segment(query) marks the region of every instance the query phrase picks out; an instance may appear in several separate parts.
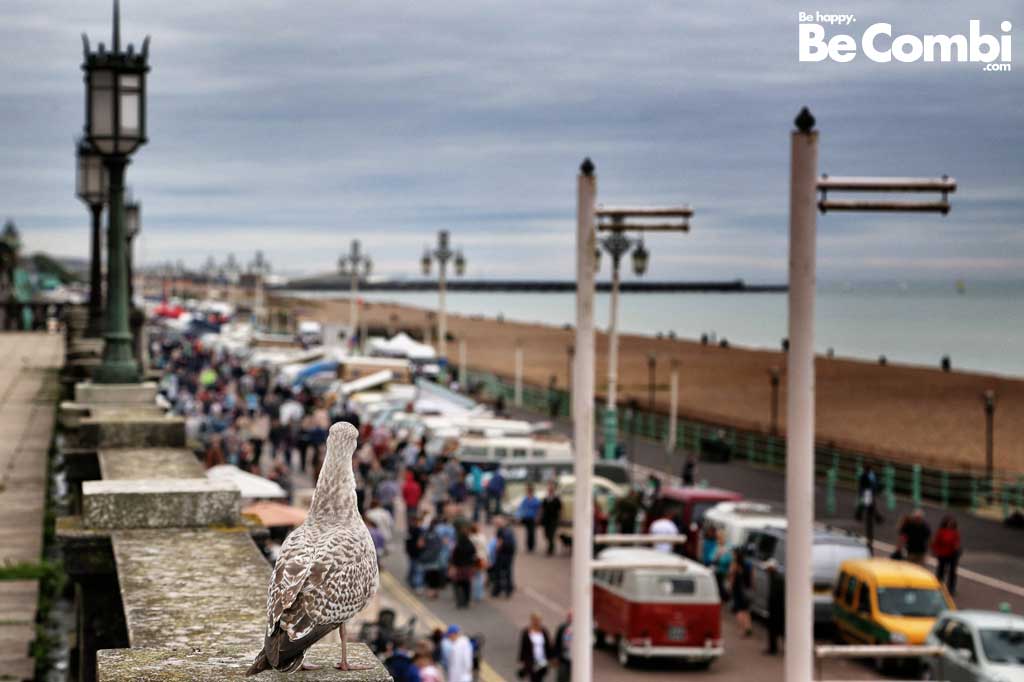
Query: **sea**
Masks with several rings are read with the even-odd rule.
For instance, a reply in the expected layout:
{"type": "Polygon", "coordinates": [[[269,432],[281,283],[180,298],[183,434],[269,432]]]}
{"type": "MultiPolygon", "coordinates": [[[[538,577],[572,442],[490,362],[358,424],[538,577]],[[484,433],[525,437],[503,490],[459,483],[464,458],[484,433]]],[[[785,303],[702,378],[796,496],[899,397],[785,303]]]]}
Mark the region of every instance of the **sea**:
{"type": "MultiPolygon", "coordinates": [[[[953,369],[1024,378],[1024,282],[923,282],[819,283],[816,295],[815,318],[815,345],[817,353],[875,361],[884,354],[888,362],[939,367],[942,356],[949,356],[953,369]]],[[[674,333],[677,337],[695,340],[706,334],[714,343],[726,339],[731,346],[778,349],[787,334],[787,293],[622,293],[619,308],[620,331],[649,335],[674,333]]],[[[478,315],[559,326],[575,322],[575,295],[570,292],[543,293],[449,292],[446,299],[449,312],[467,315],[478,315]]],[[[366,301],[389,301],[425,308],[437,307],[437,292],[360,292],[366,301]]],[[[609,295],[598,293],[596,301],[596,322],[600,330],[608,328],[609,295]]],[[[341,292],[292,292],[298,295],[319,298],[345,297],[341,292]]]]}

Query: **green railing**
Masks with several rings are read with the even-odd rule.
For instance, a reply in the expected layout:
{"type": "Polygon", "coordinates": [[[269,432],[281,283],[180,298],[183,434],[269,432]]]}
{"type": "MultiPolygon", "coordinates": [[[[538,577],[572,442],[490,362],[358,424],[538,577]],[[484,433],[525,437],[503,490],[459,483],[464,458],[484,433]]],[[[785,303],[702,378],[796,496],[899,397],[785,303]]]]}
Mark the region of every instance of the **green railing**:
{"type": "MultiPolygon", "coordinates": [[[[865,465],[871,464],[878,474],[882,489],[881,504],[890,509],[894,508],[896,496],[906,497],[917,503],[927,499],[947,507],[994,508],[1004,520],[1015,512],[1024,513],[1024,474],[1013,477],[1003,475],[990,482],[982,472],[950,470],[908,463],[825,443],[816,444],[815,474],[826,483],[826,508],[834,510],[835,486],[854,487],[865,465]]],[[[753,465],[776,469],[784,469],[786,456],[785,439],[778,435],[681,417],[676,420],[676,453],[691,453],[708,460],[743,460],[753,465]]],[[[668,438],[669,415],[621,406],[616,410],[620,440],[628,448],[632,437],[663,442],[668,438]]],[[[570,396],[567,391],[524,384],[522,407],[550,416],[553,404],[559,417],[568,417],[570,409],[570,396]]],[[[508,406],[513,405],[514,387],[512,381],[492,373],[469,370],[466,375],[470,385],[482,387],[487,398],[494,399],[501,395],[508,406]]],[[[596,403],[597,415],[602,414],[605,405],[596,403]]]]}

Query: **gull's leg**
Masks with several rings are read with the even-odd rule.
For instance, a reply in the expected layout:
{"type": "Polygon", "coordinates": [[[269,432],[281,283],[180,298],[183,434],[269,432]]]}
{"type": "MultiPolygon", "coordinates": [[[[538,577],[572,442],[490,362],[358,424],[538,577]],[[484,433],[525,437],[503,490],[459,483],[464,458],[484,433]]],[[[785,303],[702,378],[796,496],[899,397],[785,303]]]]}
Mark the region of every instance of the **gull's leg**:
{"type": "Polygon", "coordinates": [[[343,671],[369,669],[371,666],[350,666],[347,660],[347,649],[346,626],[341,624],[339,631],[342,647],[342,660],[334,667],[343,671]]]}

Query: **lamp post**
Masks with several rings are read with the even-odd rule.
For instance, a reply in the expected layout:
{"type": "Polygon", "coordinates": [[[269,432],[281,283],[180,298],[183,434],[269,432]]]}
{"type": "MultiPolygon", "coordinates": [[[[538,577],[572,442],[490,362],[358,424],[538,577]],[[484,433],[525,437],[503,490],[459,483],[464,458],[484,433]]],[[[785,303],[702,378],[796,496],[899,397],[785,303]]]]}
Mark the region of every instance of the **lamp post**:
{"type": "Polygon", "coordinates": [[[655,377],[656,371],[656,353],[649,353],[647,357],[648,363],[648,410],[653,412],[655,405],[656,379],[655,377]]]}
{"type": "Polygon", "coordinates": [[[125,233],[125,241],[126,275],[128,286],[129,311],[133,305],[134,295],[134,268],[133,243],[135,238],[141,230],[141,204],[134,200],[129,200],[124,207],[125,233]]]}
{"type": "Polygon", "coordinates": [[[439,269],[438,282],[439,301],[438,306],[438,354],[441,359],[446,358],[447,325],[446,314],[446,292],[447,264],[449,260],[454,260],[455,274],[460,277],[464,274],[466,262],[461,250],[452,251],[449,245],[449,232],[441,229],[438,233],[438,245],[432,252],[428,247],[424,252],[421,261],[423,276],[429,276],[432,260],[437,260],[439,269]]]}
{"type": "MultiPolygon", "coordinates": [[[[597,230],[611,231],[609,235],[599,241],[599,245],[612,257],[612,276],[610,298],[610,315],[608,337],[608,374],[606,408],[604,419],[604,458],[614,459],[618,436],[617,413],[618,325],[618,304],[620,284],[619,268],[622,257],[631,253],[634,272],[641,277],[646,271],[650,255],[641,238],[631,239],[625,235],[626,230],[641,231],[689,231],[688,219],[692,214],[692,208],[676,207],[599,208],[596,213],[599,220],[597,230]],[[626,219],[681,218],[682,222],[656,223],[639,222],[627,225],[626,219]]],[[[595,251],[595,258],[599,257],[600,251],[595,251]]]]}
{"type": "Polygon", "coordinates": [[[775,436],[778,432],[778,404],[780,380],[780,371],[778,367],[772,367],[769,371],[770,384],[771,388],[770,417],[770,433],[775,436]]]}
{"type": "MultiPolygon", "coordinates": [[[[353,349],[355,346],[354,341],[359,332],[358,309],[358,291],[360,278],[366,279],[372,271],[372,260],[361,252],[361,248],[359,239],[353,239],[350,244],[349,253],[339,257],[338,264],[339,274],[343,277],[348,277],[350,281],[349,320],[349,338],[353,340],[353,349]]],[[[366,339],[360,339],[361,345],[366,339]]]]}
{"type": "Polygon", "coordinates": [[[90,292],[88,308],[89,315],[85,335],[93,338],[102,336],[103,329],[101,230],[102,211],[108,197],[108,180],[102,157],[99,152],[84,140],[80,140],[77,145],[77,180],[76,184],[77,196],[88,206],[91,216],[90,281],[90,292]]]}
{"type": "Polygon", "coordinates": [[[995,391],[991,389],[983,391],[982,398],[986,421],[986,438],[985,442],[986,460],[986,478],[988,482],[990,500],[994,495],[995,488],[994,479],[994,416],[996,396],[995,391]]]}
{"type": "Polygon", "coordinates": [[[256,250],[253,261],[249,265],[249,270],[254,279],[254,287],[253,324],[254,328],[259,329],[265,326],[266,313],[265,300],[265,281],[266,277],[271,271],[271,264],[266,260],[262,250],[256,250]]]}
{"type": "Polygon", "coordinates": [[[94,371],[93,379],[98,383],[136,383],[139,379],[139,368],[133,353],[129,316],[124,215],[124,174],[131,155],[146,142],[146,75],[148,71],[148,36],[144,41],[140,52],[136,53],[132,45],[122,52],[120,44],[119,0],[113,0],[113,38],[110,52],[100,43],[95,52],[90,50],[88,38],[83,35],[86,106],[85,136],[88,143],[102,155],[109,177],[109,211],[106,325],[102,363],[94,371]]]}

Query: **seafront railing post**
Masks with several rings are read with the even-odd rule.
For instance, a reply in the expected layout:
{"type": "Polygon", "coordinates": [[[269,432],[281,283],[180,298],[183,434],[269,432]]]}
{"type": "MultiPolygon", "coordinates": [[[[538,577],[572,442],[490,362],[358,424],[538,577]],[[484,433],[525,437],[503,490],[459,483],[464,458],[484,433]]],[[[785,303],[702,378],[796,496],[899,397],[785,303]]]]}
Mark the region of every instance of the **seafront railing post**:
{"type": "MultiPolygon", "coordinates": [[[[573,377],[573,428],[575,456],[575,477],[577,490],[590,490],[593,470],[595,348],[594,329],[595,254],[596,248],[595,216],[596,182],[593,163],[587,158],[581,165],[577,181],[576,282],[576,329],[573,377]]],[[[593,499],[589,494],[574,495],[574,515],[572,553],[572,601],[574,630],[583,635],[571,638],[572,682],[590,682],[592,678],[592,650],[590,634],[593,630],[591,557],[593,542],[593,499]]]]}
{"type": "Polygon", "coordinates": [[[669,470],[671,470],[671,456],[676,447],[677,429],[678,397],[678,362],[674,359],[671,364],[670,377],[670,396],[669,415],[667,424],[668,430],[665,449],[668,456],[669,470]]]}
{"type": "Polygon", "coordinates": [[[915,508],[920,507],[922,499],[922,490],[921,483],[922,469],[920,464],[914,464],[912,468],[912,498],[915,508]]]}
{"type": "Polygon", "coordinates": [[[896,501],[895,500],[895,469],[892,464],[886,464],[883,469],[883,482],[887,509],[891,512],[895,510],[896,501]]]}
{"type": "Polygon", "coordinates": [[[816,211],[855,211],[938,212],[946,215],[949,210],[948,194],[956,190],[956,181],[946,176],[938,179],[923,178],[817,177],[818,153],[818,133],[814,130],[815,119],[805,106],[795,119],[796,129],[791,135],[790,227],[789,264],[789,343],[787,363],[786,493],[787,505],[787,526],[785,599],[786,617],[784,677],[788,682],[805,682],[813,679],[812,582],[810,573],[814,511],[814,460],[815,384],[813,334],[815,285],[816,211]],[[942,198],[937,201],[852,200],[829,198],[828,192],[940,192],[942,198]]]}
{"type": "Polygon", "coordinates": [[[518,407],[522,407],[523,401],[523,349],[521,342],[517,341],[514,352],[514,404],[518,407]]]}

